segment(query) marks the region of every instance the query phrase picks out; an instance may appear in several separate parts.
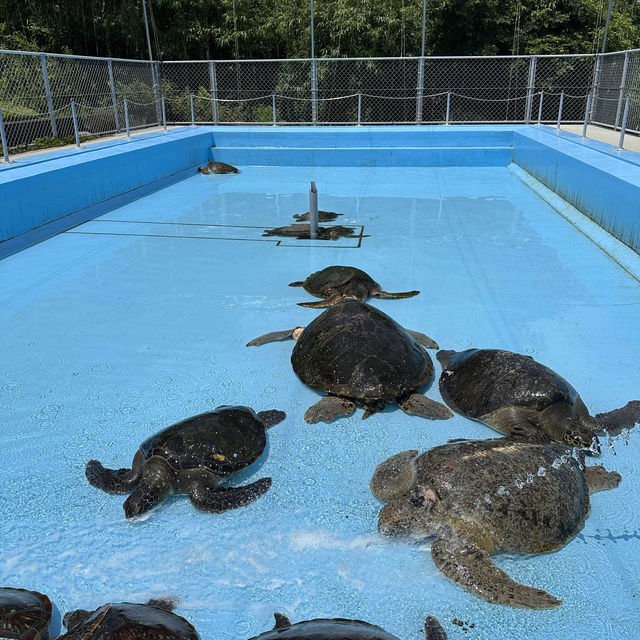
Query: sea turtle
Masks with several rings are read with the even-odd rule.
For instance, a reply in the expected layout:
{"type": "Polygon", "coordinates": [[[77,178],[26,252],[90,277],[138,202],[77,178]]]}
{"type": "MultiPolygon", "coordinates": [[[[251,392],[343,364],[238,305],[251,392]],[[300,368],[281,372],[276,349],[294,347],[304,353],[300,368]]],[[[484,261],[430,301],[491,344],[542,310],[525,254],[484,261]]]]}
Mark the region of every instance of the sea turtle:
{"type": "Polygon", "coordinates": [[[216,174],[239,173],[239,170],[235,167],[229,164],[223,162],[215,161],[210,161],[205,165],[198,168],[198,172],[206,175],[211,174],[216,174]]]}
{"type": "MultiPolygon", "coordinates": [[[[298,239],[310,239],[310,224],[293,224],[287,226],[264,230],[263,236],[271,236],[294,237],[298,239]]],[[[336,225],[329,227],[318,227],[318,234],[317,239],[326,240],[336,240],[340,237],[352,237],[354,233],[354,228],[336,225]]]]}
{"type": "Polygon", "coordinates": [[[62,621],[67,630],[65,634],[58,637],[58,640],[198,640],[198,635],[194,627],[185,619],[173,613],[176,601],[168,600],[150,600],[146,605],[126,602],[106,604],[92,611],[78,610],[66,613],[62,621]]]}
{"type": "Polygon", "coordinates": [[[363,419],[381,410],[388,404],[397,403],[407,413],[435,419],[446,419],[454,416],[445,405],[428,398],[416,390],[432,381],[434,370],[433,363],[425,348],[439,348],[434,341],[422,333],[406,330],[387,315],[377,309],[357,300],[348,299],[328,308],[306,327],[270,333],[250,341],[247,346],[255,346],[292,337],[297,341],[291,356],[294,371],[305,384],[328,395],[307,410],[304,417],[308,423],[329,422],[342,415],[350,414],[357,404],[365,408],[363,419]]]}
{"type": "Polygon", "coordinates": [[[377,467],[370,484],[373,495],[388,502],[380,511],[378,529],[382,535],[415,539],[435,538],[431,548],[433,561],[446,576],[486,601],[522,608],[541,609],[557,607],[562,602],[545,591],[515,582],[492,562],[490,555],[501,552],[529,554],[553,551],[568,543],[582,528],[590,508],[590,493],[617,487],[621,479],[619,473],[606,471],[602,466],[584,467],[584,456],[580,451],[552,441],[541,431],[528,427],[519,427],[510,436],[485,440],[454,441],[434,448],[419,456],[416,450],[396,454],[377,467]]]}
{"type": "Polygon", "coordinates": [[[406,292],[390,293],[381,290],[380,285],[376,282],[365,272],[354,267],[334,265],[313,273],[304,280],[290,283],[290,287],[302,287],[311,294],[317,297],[325,298],[325,300],[307,303],[298,303],[299,306],[314,308],[321,308],[330,306],[346,298],[353,298],[364,301],[370,296],[381,298],[408,298],[420,294],[415,290],[406,292]]]}
{"type": "Polygon", "coordinates": [[[48,597],[41,593],[20,588],[6,587],[0,587],[0,638],[8,638],[24,640],[50,640],[49,629],[52,612],[52,604],[48,597]]]}
{"type": "MultiPolygon", "coordinates": [[[[321,222],[333,221],[339,216],[344,215],[335,212],[331,212],[320,210],[318,212],[318,221],[321,222]]],[[[310,211],[302,214],[294,214],[293,216],[298,222],[309,221],[310,217],[310,211]]]]}
{"type": "Polygon", "coordinates": [[[582,447],[591,448],[592,453],[600,452],[596,433],[601,433],[606,426],[633,426],[634,418],[640,421],[640,407],[633,408],[633,403],[627,404],[628,412],[611,412],[592,417],[576,390],[563,378],[549,368],[537,362],[531,357],[508,351],[491,349],[471,349],[462,352],[441,351],[436,355],[443,369],[439,382],[442,397],[453,410],[467,417],[478,420],[505,434],[509,434],[514,426],[525,423],[542,430],[555,440],[582,447]]]}
{"type": "Polygon", "coordinates": [[[249,504],[267,491],[271,484],[271,478],[263,478],[245,486],[235,487],[223,487],[219,485],[258,459],[266,445],[266,429],[281,422],[286,416],[284,412],[273,410],[256,413],[250,408],[242,406],[220,406],[214,410],[179,422],[155,434],[142,443],[133,460],[132,469],[108,469],[95,459],[87,462],[85,474],[90,484],[108,493],[124,493],[134,490],[124,504],[126,519],[138,516],[162,501],[170,492],[187,493],[193,505],[200,510],[217,513],[249,504]]]}
{"type": "MultiPolygon", "coordinates": [[[[275,624],[274,628],[249,640],[398,640],[398,638],[378,626],[364,621],[340,618],[328,619],[313,619],[293,624],[286,615],[274,612],[275,624]]],[[[447,636],[437,620],[431,615],[425,621],[425,640],[447,640],[447,636]]]]}

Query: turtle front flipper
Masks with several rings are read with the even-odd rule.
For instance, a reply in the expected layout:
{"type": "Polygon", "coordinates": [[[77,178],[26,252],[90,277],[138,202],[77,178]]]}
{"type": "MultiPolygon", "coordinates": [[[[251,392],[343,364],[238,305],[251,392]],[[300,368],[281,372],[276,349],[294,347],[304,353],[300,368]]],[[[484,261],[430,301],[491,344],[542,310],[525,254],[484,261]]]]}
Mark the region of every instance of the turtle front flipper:
{"type": "Polygon", "coordinates": [[[198,510],[214,513],[218,513],[248,505],[264,494],[271,487],[272,479],[267,477],[258,480],[250,484],[237,487],[223,487],[210,485],[204,480],[194,483],[189,491],[189,496],[192,503],[198,510]]]}
{"type": "Polygon", "coordinates": [[[635,400],[629,402],[623,407],[608,412],[596,414],[595,419],[606,428],[610,435],[617,435],[624,429],[632,429],[636,424],[640,424],[640,401],[635,400]]]}
{"type": "Polygon", "coordinates": [[[287,286],[294,287],[303,287],[304,285],[304,281],[294,281],[296,282],[289,283],[289,285],[287,286]]]}
{"type": "Polygon", "coordinates": [[[127,493],[136,487],[140,480],[142,469],[142,455],[139,451],[134,458],[134,462],[131,469],[123,468],[115,470],[106,468],[97,460],[91,460],[86,464],[85,475],[88,481],[91,485],[108,493],[113,494],[127,493]]]}
{"type": "Polygon", "coordinates": [[[448,640],[448,636],[437,619],[433,616],[429,615],[425,620],[424,626],[425,634],[425,640],[448,640]]]}
{"type": "Polygon", "coordinates": [[[410,462],[418,455],[418,450],[409,450],[394,455],[381,463],[377,466],[370,482],[370,487],[371,491],[375,497],[381,500],[388,501],[395,497],[407,493],[413,484],[414,478],[414,472],[410,462]]]}
{"type": "Polygon", "coordinates": [[[72,629],[86,621],[94,612],[80,609],[65,613],[61,622],[68,631],[72,629]]]}
{"type": "Polygon", "coordinates": [[[588,486],[590,495],[599,491],[610,490],[616,488],[620,483],[622,478],[620,474],[614,471],[612,472],[607,471],[602,465],[594,465],[596,466],[585,467],[584,473],[588,486]]]}
{"type": "Polygon", "coordinates": [[[284,340],[293,337],[294,333],[297,327],[290,330],[277,331],[268,333],[262,336],[256,338],[247,343],[246,347],[255,346],[261,346],[271,342],[284,340]]]}
{"type": "Polygon", "coordinates": [[[372,297],[385,298],[391,298],[396,299],[413,297],[419,294],[420,292],[416,290],[404,292],[400,292],[394,293],[379,290],[371,293],[372,297]]]}
{"type": "Polygon", "coordinates": [[[551,444],[551,439],[548,434],[535,426],[528,423],[521,423],[515,425],[512,429],[509,435],[510,438],[519,442],[542,444],[551,444]]]}
{"type": "Polygon", "coordinates": [[[508,574],[496,566],[488,553],[456,537],[445,535],[436,539],[432,545],[431,552],[435,564],[446,576],[485,601],[524,609],[548,609],[558,607],[562,602],[544,590],[533,588],[519,583],[511,579],[508,574]]]}
{"type": "Polygon", "coordinates": [[[426,335],[420,332],[409,330],[406,331],[420,344],[424,347],[428,349],[439,349],[438,344],[433,339],[426,335]]]}
{"type": "Polygon", "coordinates": [[[355,403],[349,400],[335,396],[327,395],[318,402],[307,409],[305,413],[304,418],[307,423],[312,424],[319,422],[324,422],[329,423],[341,416],[351,414],[355,409],[355,403]]]}
{"type": "Polygon", "coordinates": [[[340,299],[325,299],[317,301],[311,302],[306,302],[296,303],[300,306],[308,308],[324,308],[329,307],[336,303],[340,299]]]}
{"type": "Polygon", "coordinates": [[[449,419],[454,415],[448,407],[441,403],[433,400],[420,393],[412,393],[406,398],[398,403],[402,410],[411,415],[417,415],[431,419],[449,419]]]}

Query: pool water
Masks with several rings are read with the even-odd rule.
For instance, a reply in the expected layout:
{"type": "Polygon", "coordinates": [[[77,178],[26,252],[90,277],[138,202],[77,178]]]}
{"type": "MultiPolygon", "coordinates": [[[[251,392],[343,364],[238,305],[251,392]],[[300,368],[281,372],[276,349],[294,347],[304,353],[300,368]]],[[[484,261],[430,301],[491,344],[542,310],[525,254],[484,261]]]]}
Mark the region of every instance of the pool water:
{"type": "MultiPolygon", "coordinates": [[[[370,300],[404,326],[430,335],[445,349],[502,348],[528,354],[557,371],[577,388],[592,414],[616,408],[640,396],[638,383],[640,283],[520,181],[509,168],[246,167],[237,175],[191,177],[0,261],[0,407],[3,427],[0,431],[0,583],[45,591],[58,608],[52,631],[58,633],[60,614],[79,607],[90,609],[109,601],[139,601],[169,593],[181,598],[176,612],[188,618],[203,638],[245,639],[272,628],[274,610],[284,612],[295,622],[316,617],[345,617],[369,620],[405,640],[419,640],[424,617],[435,614],[451,638],[640,638],[640,485],[638,433],[605,446],[600,462],[623,475],[620,488],[592,496],[592,511],[580,535],[556,553],[533,556],[495,556],[496,562],[516,580],[546,590],[564,601],[555,611],[524,611],[485,603],[456,586],[434,568],[428,545],[391,543],[376,534],[379,503],[367,487],[375,466],[389,455],[411,448],[425,450],[454,438],[485,438],[499,435],[483,425],[463,418],[432,422],[391,407],[363,422],[361,409],[331,424],[306,425],[302,415],[321,395],[300,383],[290,367],[290,340],[249,349],[244,345],[259,334],[309,323],[320,312],[295,305],[313,297],[287,284],[333,263],[366,269],[387,291],[421,290],[420,296],[405,300],[370,300]],[[171,497],[140,521],[126,522],[122,506],[125,496],[110,496],[88,485],[83,471],[92,457],[111,467],[128,466],[140,442],[166,426],[224,403],[287,411],[287,420],[269,430],[267,451],[234,484],[272,476],[272,488],[252,505],[216,516],[197,511],[185,496],[171,497]],[[360,237],[321,242],[261,237],[262,229],[294,223],[292,214],[307,211],[309,180],[317,182],[321,209],[345,213],[334,223],[353,226],[360,237]]],[[[439,399],[436,382],[427,394],[439,399]]]]}

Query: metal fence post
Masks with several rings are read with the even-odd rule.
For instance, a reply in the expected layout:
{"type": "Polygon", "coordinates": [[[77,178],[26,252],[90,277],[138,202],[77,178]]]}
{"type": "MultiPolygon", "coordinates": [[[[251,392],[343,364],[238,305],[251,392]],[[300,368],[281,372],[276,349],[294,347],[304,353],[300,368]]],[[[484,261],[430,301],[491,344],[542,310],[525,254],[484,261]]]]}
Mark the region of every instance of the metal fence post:
{"type": "Polygon", "coordinates": [[[422,122],[423,114],[423,104],[424,82],[424,63],[425,61],[422,55],[419,60],[418,75],[417,97],[416,108],[416,123],[419,124],[422,122]]]}
{"type": "Polygon", "coordinates": [[[539,102],[538,117],[537,124],[541,126],[542,114],[543,104],[544,90],[541,90],[539,102]]]}
{"type": "Polygon", "coordinates": [[[58,137],[58,133],[53,104],[51,91],[47,67],[46,57],[44,53],[40,55],[46,98],[50,117],[52,133],[52,137],[58,137]]]}
{"type": "Polygon", "coordinates": [[[311,64],[311,78],[312,100],[312,121],[313,125],[316,125],[318,121],[318,97],[317,74],[317,61],[314,59],[312,59],[311,64]]]}
{"type": "Polygon", "coordinates": [[[190,94],[190,101],[191,121],[191,125],[195,127],[195,116],[194,103],[194,99],[193,94],[190,94]]]}
{"type": "Polygon", "coordinates": [[[629,52],[627,51],[624,58],[623,68],[620,87],[615,120],[614,127],[614,131],[618,126],[618,124],[623,101],[624,91],[626,87],[626,81],[628,68],[629,56],[629,52]]]}
{"type": "Polygon", "coordinates": [[[537,60],[537,56],[533,55],[530,60],[527,92],[525,112],[525,123],[529,124],[531,120],[531,116],[533,97],[533,92],[535,88],[535,83],[537,60]]]}
{"type": "Polygon", "coordinates": [[[111,95],[114,114],[115,126],[116,132],[120,132],[119,116],[117,106],[116,91],[113,72],[112,60],[110,57],[107,62],[111,95]]]}
{"type": "Polygon", "coordinates": [[[619,142],[617,149],[619,150],[623,150],[624,137],[626,132],[627,122],[630,106],[630,97],[626,97],[625,105],[623,117],[619,142]]]}
{"type": "Polygon", "coordinates": [[[277,122],[276,117],[276,98],[275,94],[272,94],[272,104],[273,122],[273,126],[276,126],[277,122]]]}
{"type": "Polygon", "coordinates": [[[449,125],[450,123],[450,111],[451,97],[451,93],[449,90],[447,93],[446,114],[445,121],[445,125],[449,125]]]}
{"type": "Polygon", "coordinates": [[[164,96],[161,96],[162,121],[163,128],[165,132],[167,131],[166,110],[166,105],[164,96]]]}
{"type": "Polygon", "coordinates": [[[600,78],[602,70],[602,54],[596,54],[596,62],[593,79],[593,84],[591,92],[592,98],[590,102],[590,106],[589,119],[593,116],[592,111],[595,111],[597,106],[597,99],[599,91],[600,82],[600,78]]]}
{"type": "Polygon", "coordinates": [[[80,141],[78,121],[76,107],[75,100],[71,100],[71,105],[73,124],[74,128],[75,142],[76,147],[80,148],[80,141]]]}
{"type": "Polygon", "coordinates": [[[584,120],[583,130],[582,137],[587,137],[587,128],[589,123],[591,106],[592,100],[592,95],[590,92],[587,97],[584,120]]]}
{"type": "Polygon", "coordinates": [[[556,129],[560,129],[562,115],[564,96],[564,91],[562,91],[560,95],[559,106],[558,111],[557,122],[556,129]]]}
{"type": "Polygon", "coordinates": [[[124,108],[125,124],[126,130],[126,134],[127,138],[131,139],[130,128],[130,124],[128,106],[128,101],[126,97],[125,96],[123,100],[124,108]]]}
{"type": "Polygon", "coordinates": [[[158,120],[160,123],[162,112],[162,108],[161,103],[162,97],[161,78],[160,65],[156,62],[151,62],[151,69],[155,103],[158,120]]]}
{"type": "Polygon", "coordinates": [[[209,61],[209,71],[210,87],[210,91],[212,98],[212,115],[214,124],[218,124],[219,120],[218,104],[217,89],[217,83],[216,68],[215,61],[209,61]]]}
{"type": "Polygon", "coordinates": [[[4,123],[2,115],[2,111],[0,107],[0,137],[2,145],[4,159],[7,164],[11,163],[9,155],[8,145],[4,123]]]}
{"type": "Polygon", "coordinates": [[[358,109],[357,126],[361,126],[362,105],[362,94],[358,92],[358,109]]]}

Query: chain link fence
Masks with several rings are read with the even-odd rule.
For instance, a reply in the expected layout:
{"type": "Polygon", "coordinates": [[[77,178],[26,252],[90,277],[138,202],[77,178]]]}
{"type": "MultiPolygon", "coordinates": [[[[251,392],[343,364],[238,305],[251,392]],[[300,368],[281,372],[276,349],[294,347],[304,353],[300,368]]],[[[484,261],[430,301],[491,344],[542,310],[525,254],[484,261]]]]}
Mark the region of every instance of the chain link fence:
{"type": "Polygon", "coordinates": [[[623,122],[626,100],[630,98],[626,129],[640,134],[640,49],[603,55],[456,57],[156,62],[24,52],[0,51],[0,106],[9,150],[18,150],[62,144],[75,134],[70,102],[75,102],[80,136],[96,136],[124,131],[128,118],[130,130],[162,124],[162,100],[164,96],[167,124],[297,124],[528,123],[581,123],[586,121],[618,129],[623,122]]]}

